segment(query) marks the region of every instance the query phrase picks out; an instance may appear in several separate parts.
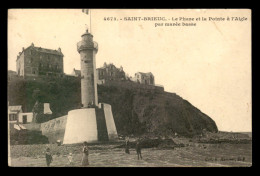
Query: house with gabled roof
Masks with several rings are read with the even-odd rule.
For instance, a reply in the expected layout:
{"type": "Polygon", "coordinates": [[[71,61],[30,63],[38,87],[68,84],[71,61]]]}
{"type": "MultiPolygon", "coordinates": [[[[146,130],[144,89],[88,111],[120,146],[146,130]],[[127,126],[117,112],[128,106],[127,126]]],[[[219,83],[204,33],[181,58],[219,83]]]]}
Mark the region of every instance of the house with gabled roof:
{"type": "Polygon", "coordinates": [[[24,78],[28,77],[47,76],[63,76],[64,72],[63,63],[63,58],[64,56],[59,47],[58,50],[56,50],[48,49],[34,46],[33,42],[29,47],[26,48],[21,50],[23,51],[19,53],[16,60],[16,71],[18,75],[18,76],[22,76],[24,78]]]}
{"type": "Polygon", "coordinates": [[[22,106],[21,105],[17,105],[15,106],[8,106],[8,117],[10,122],[17,122],[18,120],[19,114],[23,112],[22,110],[22,106]]]}
{"type": "Polygon", "coordinates": [[[137,72],[136,74],[135,72],[135,76],[133,80],[136,82],[140,83],[141,84],[151,85],[155,85],[154,77],[152,73],[151,72],[145,73],[141,72],[137,72]]]}

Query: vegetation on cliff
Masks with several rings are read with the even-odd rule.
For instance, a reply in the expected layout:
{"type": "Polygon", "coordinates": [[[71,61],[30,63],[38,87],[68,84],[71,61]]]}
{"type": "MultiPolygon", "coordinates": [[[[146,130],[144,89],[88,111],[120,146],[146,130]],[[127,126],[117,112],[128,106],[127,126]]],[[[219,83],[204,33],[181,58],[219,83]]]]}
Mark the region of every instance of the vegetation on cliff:
{"type": "MultiPolygon", "coordinates": [[[[161,91],[156,91],[128,88],[118,85],[98,85],[98,94],[99,102],[107,103],[111,105],[116,126],[119,134],[126,135],[139,135],[146,134],[169,135],[177,133],[184,136],[191,136],[201,134],[203,130],[214,132],[218,131],[216,124],[212,119],[191,104],[174,93],[170,93],[161,91]]],[[[41,102],[50,103],[50,107],[53,113],[52,118],[56,118],[65,115],[72,109],[80,108],[81,104],[80,85],[80,78],[70,79],[63,78],[61,79],[31,80],[15,79],[8,81],[8,95],[9,105],[23,105],[23,111],[31,112],[37,98],[41,102]],[[37,94],[35,93],[37,89],[41,90],[37,94]]]]}

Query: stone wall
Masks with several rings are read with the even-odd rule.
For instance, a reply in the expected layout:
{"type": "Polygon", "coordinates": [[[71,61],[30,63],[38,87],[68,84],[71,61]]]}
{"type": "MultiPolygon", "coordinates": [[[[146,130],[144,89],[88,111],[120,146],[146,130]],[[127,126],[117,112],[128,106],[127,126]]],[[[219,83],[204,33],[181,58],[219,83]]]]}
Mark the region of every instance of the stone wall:
{"type": "Polygon", "coordinates": [[[110,141],[111,140],[117,140],[118,138],[118,136],[115,124],[114,119],[112,112],[111,105],[103,103],[104,111],[105,118],[107,130],[108,136],[110,141]]]}
{"type": "Polygon", "coordinates": [[[49,121],[41,124],[41,126],[42,134],[47,137],[48,137],[50,143],[54,143],[58,140],[59,140],[63,141],[65,130],[66,125],[67,121],[67,115],[60,117],[49,121]]]}
{"type": "Polygon", "coordinates": [[[30,123],[26,124],[20,124],[23,125],[27,130],[34,131],[41,131],[41,124],[37,123],[30,123]]]}

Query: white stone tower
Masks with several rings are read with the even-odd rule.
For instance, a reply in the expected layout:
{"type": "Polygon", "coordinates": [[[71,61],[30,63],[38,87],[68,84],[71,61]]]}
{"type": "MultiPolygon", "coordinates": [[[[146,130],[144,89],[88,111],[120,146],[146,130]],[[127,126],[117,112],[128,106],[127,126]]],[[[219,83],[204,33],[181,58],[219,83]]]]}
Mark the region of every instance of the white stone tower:
{"type": "Polygon", "coordinates": [[[112,111],[111,105],[103,103],[98,104],[97,87],[96,62],[96,54],[98,50],[98,46],[96,42],[93,41],[93,35],[88,32],[88,30],[82,35],[82,39],[77,45],[77,49],[80,54],[81,64],[81,99],[83,107],[81,109],[77,109],[69,111],[68,113],[64,136],[63,144],[67,144],[80,143],[85,141],[90,142],[117,140],[118,136],[113,116],[112,111]]]}
{"type": "Polygon", "coordinates": [[[98,106],[97,85],[96,64],[96,54],[98,51],[98,47],[97,43],[93,41],[93,35],[88,32],[88,30],[80,37],[82,37],[82,41],[78,42],[77,47],[78,52],[80,53],[80,57],[81,61],[80,60],[81,66],[81,100],[83,107],[83,108],[87,108],[88,106],[92,104],[98,106]]]}

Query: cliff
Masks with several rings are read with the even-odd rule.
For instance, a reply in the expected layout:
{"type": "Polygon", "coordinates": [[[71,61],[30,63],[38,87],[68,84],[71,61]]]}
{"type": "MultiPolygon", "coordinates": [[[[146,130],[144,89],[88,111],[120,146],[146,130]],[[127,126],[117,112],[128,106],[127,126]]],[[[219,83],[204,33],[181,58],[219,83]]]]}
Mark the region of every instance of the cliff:
{"type": "MultiPolygon", "coordinates": [[[[211,118],[192,105],[190,103],[174,93],[169,93],[162,90],[153,90],[141,88],[137,89],[136,86],[127,86],[135,83],[121,81],[123,82],[115,84],[98,85],[98,94],[99,102],[107,103],[111,105],[114,118],[118,133],[118,134],[127,135],[133,134],[134,135],[150,134],[161,135],[173,135],[176,131],[179,135],[188,136],[192,136],[197,134],[201,134],[203,129],[207,131],[214,132],[218,131],[216,124],[211,118]]],[[[80,79],[76,78],[72,79],[63,78],[61,79],[31,80],[15,79],[8,81],[8,95],[9,105],[23,105],[23,111],[31,112],[31,111],[36,99],[40,100],[42,102],[48,102],[53,113],[52,118],[59,117],[66,115],[69,110],[80,108],[81,103],[80,92],[80,79]],[[40,92],[35,96],[35,89],[40,88],[40,92]]]]}

